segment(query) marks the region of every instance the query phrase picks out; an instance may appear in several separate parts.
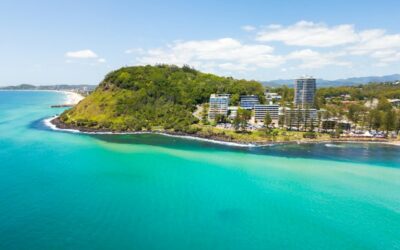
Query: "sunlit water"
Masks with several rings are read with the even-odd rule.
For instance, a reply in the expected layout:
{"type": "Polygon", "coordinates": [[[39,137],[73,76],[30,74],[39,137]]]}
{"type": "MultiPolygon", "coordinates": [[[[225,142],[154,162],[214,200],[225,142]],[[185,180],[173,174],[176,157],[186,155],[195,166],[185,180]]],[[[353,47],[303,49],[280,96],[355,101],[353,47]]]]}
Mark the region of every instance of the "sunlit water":
{"type": "Polygon", "coordinates": [[[62,109],[51,109],[50,105],[63,103],[63,93],[18,91],[0,92],[0,249],[243,249],[400,249],[400,147],[362,144],[343,144],[285,145],[256,148],[238,148],[156,135],[85,135],[51,131],[43,123],[44,118],[60,113],[62,109]]]}

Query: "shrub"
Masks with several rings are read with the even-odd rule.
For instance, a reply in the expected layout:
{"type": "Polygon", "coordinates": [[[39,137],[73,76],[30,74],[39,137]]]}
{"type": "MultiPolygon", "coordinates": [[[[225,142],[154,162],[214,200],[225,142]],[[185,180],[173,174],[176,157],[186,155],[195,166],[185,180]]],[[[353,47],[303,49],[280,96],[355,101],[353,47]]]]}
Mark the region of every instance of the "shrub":
{"type": "Polygon", "coordinates": [[[303,134],[303,138],[312,139],[313,139],[317,138],[317,134],[314,132],[306,132],[303,134]]]}

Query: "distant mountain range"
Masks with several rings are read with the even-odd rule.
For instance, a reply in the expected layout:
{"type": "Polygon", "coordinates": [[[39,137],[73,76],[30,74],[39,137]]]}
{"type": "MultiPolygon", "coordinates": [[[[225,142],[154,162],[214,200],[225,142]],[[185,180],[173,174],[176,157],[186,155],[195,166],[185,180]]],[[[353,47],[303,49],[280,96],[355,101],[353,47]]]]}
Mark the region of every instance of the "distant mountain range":
{"type": "Polygon", "coordinates": [[[20,85],[1,87],[0,86],[0,90],[78,90],[76,89],[89,91],[94,89],[98,86],[96,85],[84,85],[86,84],[80,85],[70,85],[66,84],[54,85],[43,85],[37,86],[29,84],[20,84],[20,85]]]}
{"type": "MultiPolygon", "coordinates": [[[[393,82],[400,81],[400,74],[394,74],[390,75],[380,76],[356,77],[343,79],[331,80],[317,79],[317,86],[320,87],[350,86],[369,83],[374,82],[393,82]]],[[[84,89],[89,91],[95,89],[98,85],[84,85],[86,84],[78,85],[70,85],[66,84],[54,85],[42,85],[38,86],[27,84],[19,84],[21,85],[12,86],[0,87],[0,89],[7,90],[59,90],[78,89],[82,90],[84,89]]],[[[277,87],[285,85],[292,87],[294,84],[294,79],[276,79],[278,80],[264,81],[260,81],[264,86],[273,87],[277,87]]]]}
{"type": "MultiPolygon", "coordinates": [[[[381,76],[357,77],[343,79],[331,80],[317,79],[317,86],[320,87],[324,87],[347,86],[352,86],[361,84],[365,84],[373,82],[391,82],[400,81],[400,74],[395,74],[391,75],[381,76]]],[[[283,85],[292,86],[294,85],[294,79],[277,79],[279,80],[266,81],[262,81],[263,85],[271,87],[278,87],[283,85]]]]}

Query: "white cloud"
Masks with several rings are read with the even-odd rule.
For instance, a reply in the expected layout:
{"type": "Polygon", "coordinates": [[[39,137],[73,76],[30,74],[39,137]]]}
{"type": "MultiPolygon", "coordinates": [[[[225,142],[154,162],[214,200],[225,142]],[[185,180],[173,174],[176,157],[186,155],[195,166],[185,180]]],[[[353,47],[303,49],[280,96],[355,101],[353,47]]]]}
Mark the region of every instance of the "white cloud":
{"type": "MultiPolygon", "coordinates": [[[[333,66],[345,69],[361,67],[356,62],[362,61],[363,68],[377,66],[381,67],[394,65],[400,61],[400,34],[388,34],[384,29],[355,30],[354,25],[348,24],[329,26],[323,23],[301,21],[287,27],[279,24],[273,24],[262,27],[263,31],[256,33],[253,41],[243,42],[233,38],[225,38],[209,40],[176,41],[161,47],[144,50],[139,48],[126,50],[126,54],[134,54],[135,64],[152,64],[163,63],[181,65],[188,64],[203,71],[226,74],[233,74],[242,72],[250,76],[273,68],[276,75],[280,72],[300,72],[306,69],[319,69],[333,66]],[[259,42],[274,42],[272,41],[282,42],[276,45],[276,49],[269,44],[259,42]],[[245,73],[250,70],[254,73],[245,73]]],[[[247,25],[242,27],[243,30],[252,31],[257,28],[247,25]]]]}
{"type": "Polygon", "coordinates": [[[378,59],[380,63],[385,64],[387,64],[391,62],[395,62],[400,61],[400,51],[392,50],[384,50],[380,51],[377,51],[371,54],[371,57],[374,58],[378,59]]]}
{"type": "Polygon", "coordinates": [[[287,60],[299,60],[302,62],[299,66],[299,68],[309,68],[307,69],[316,68],[322,68],[326,66],[351,66],[351,63],[346,61],[341,60],[337,59],[346,55],[346,54],[342,52],[336,52],[322,53],[308,49],[303,50],[295,51],[287,55],[287,60]]]}
{"type": "MultiPolygon", "coordinates": [[[[301,21],[292,25],[286,26],[275,24],[269,25],[262,31],[258,32],[256,40],[263,42],[270,42],[277,41],[289,46],[298,46],[320,48],[324,48],[325,52],[330,47],[340,47],[343,52],[349,56],[364,56],[368,60],[372,60],[372,62],[381,66],[386,65],[390,62],[395,62],[400,61],[399,57],[400,51],[400,34],[387,34],[386,30],[380,29],[372,29],[359,31],[355,30],[354,25],[349,24],[345,24],[334,26],[329,26],[323,23],[317,23],[305,21],[301,21]]],[[[303,63],[302,67],[316,67],[319,65],[341,65],[345,66],[347,62],[337,61],[337,50],[322,54],[314,55],[312,60],[308,63],[303,63]]],[[[287,55],[289,59],[299,52],[292,52],[292,55],[287,55]]],[[[306,57],[311,58],[311,55],[302,55],[306,57]]]]}
{"type": "Polygon", "coordinates": [[[368,37],[365,37],[365,32],[363,38],[360,42],[349,48],[350,52],[355,55],[362,55],[371,54],[375,53],[379,51],[386,51],[391,49],[395,49],[400,50],[400,34],[387,35],[385,31],[381,30],[376,30],[372,31],[368,31],[368,37]]]}
{"type": "Polygon", "coordinates": [[[96,58],[99,56],[91,50],[89,49],[85,49],[87,50],[74,51],[66,52],[65,56],[69,58],[77,58],[81,59],[96,58]]]}
{"type": "Polygon", "coordinates": [[[358,56],[370,56],[375,62],[375,66],[383,67],[389,65],[389,62],[396,62],[400,61],[400,34],[387,34],[385,30],[376,29],[374,30],[370,30],[364,31],[360,33],[360,40],[358,43],[351,46],[347,48],[350,54],[358,56]]]}
{"type": "Polygon", "coordinates": [[[358,38],[353,26],[346,24],[330,27],[325,24],[304,21],[300,21],[293,25],[285,27],[276,24],[267,26],[267,29],[258,33],[257,40],[265,42],[274,41],[279,41],[284,43],[287,45],[303,46],[322,47],[328,47],[347,44],[356,42],[358,38]]]}
{"type": "Polygon", "coordinates": [[[128,49],[123,52],[127,54],[132,54],[136,53],[140,54],[144,53],[144,50],[141,48],[135,48],[131,49],[128,49]]]}
{"type": "Polygon", "coordinates": [[[203,69],[208,68],[227,70],[238,70],[242,71],[249,70],[253,70],[257,68],[272,68],[284,63],[284,57],[273,54],[274,48],[268,45],[254,44],[244,44],[237,40],[230,38],[222,38],[215,40],[186,41],[178,41],[172,44],[162,48],[152,49],[145,52],[144,55],[137,58],[137,62],[141,64],[151,64],[164,63],[181,65],[188,64],[203,69]]]}
{"type": "Polygon", "coordinates": [[[251,25],[246,25],[241,27],[242,29],[243,30],[249,32],[256,30],[256,27],[255,27],[251,25]]]}
{"type": "Polygon", "coordinates": [[[105,63],[106,61],[107,60],[103,58],[99,58],[97,61],[100,63],[105,63]]]}

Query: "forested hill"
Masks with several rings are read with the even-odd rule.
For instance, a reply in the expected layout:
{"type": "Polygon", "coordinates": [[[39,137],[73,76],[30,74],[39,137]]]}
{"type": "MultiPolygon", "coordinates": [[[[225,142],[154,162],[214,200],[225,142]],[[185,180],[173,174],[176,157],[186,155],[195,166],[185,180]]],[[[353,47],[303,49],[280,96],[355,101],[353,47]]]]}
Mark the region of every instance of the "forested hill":
{"type": "Polygon", "coordinates": [[[186,131],[190,125],[197,122],[192,113],[198,104],[207,103],[211,93],[230,93],[232,105],[237,103],[241,94],[254,94],[259,96],[261,102],[263,102],[263,86],[258,82],[254,81],[240,80],[203,73],[186,66],[180,67],[169,65],[159,65],[155,66],[147,66],[125,67],[109,73],[92,94],[87,97],[72,109],[65,112],[59,118],[64,123],[72,126],[117,131],[135,131],[157,127],[164,129],[173,129],[177,131],[186,131]]]}

